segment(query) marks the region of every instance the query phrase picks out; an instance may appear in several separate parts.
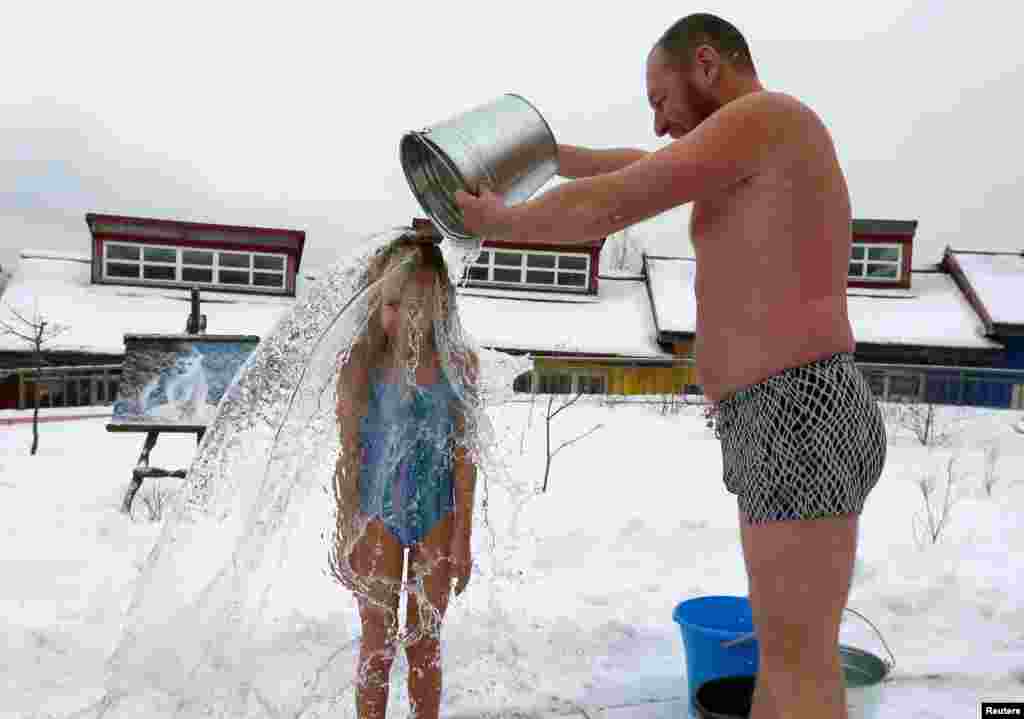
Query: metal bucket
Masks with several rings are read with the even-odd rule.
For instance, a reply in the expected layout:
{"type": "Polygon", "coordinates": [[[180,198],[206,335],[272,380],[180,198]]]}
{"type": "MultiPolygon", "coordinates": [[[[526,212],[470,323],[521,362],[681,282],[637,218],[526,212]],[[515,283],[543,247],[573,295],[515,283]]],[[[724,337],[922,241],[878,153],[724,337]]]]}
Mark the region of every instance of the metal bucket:
{"type": "MultiPolygon", "coordinates": [[[[889,656],[890,661],[886,661],[872,653],[846,644],[839,644],[839,657],[844,679],[848,716],[852,719],[874,719],[881,703],[883,683],[895,667],[896,660],[883,635],[869,619],[856,610],[846,607],[844,611],[854,615],[870,626],[881,642],[889,656]]],[[[710,719],[719,719],[723,717],[745,717],[745,714],[735,714],[737,706],[744,706],[742,702],[746,700],[749,713],[749,697],[740,696],[739,687],[749,685],[749,692],[752,696],[756,667],[755,671],[748,676],[744,674],[706,682],[705,702],[718,701],[723,689],[725,697],[724,706],[701,706],[697,700],[702,687],[697,687],[691,702],[690,714],[710,719]]],[[[722,649],[734,649],[752,642],[756,641],[756,632],[749,632],[720,643],[722,649]]]]}
{"type": "Polygon", "coordinates": [[[453,198],[458,189],[477,195],[484,187],[502,195],[507,207],[525,201],[558,172],[557,144],[548,124],[534,106],[517,94],[505,94],[495,100],[462,113],[446,121],[420,131],[412,131],[403,136],[400,143],[400,160],[409,185],[422,208],[445,236],[465,240],[475,239],[463,225],[461,213],[453,198]]]}

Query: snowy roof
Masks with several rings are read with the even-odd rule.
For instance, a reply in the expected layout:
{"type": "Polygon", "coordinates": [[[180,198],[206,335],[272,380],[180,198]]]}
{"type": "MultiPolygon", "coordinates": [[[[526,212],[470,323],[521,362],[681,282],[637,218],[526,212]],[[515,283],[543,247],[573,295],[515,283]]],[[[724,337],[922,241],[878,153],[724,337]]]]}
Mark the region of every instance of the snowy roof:
{"type": "Polygon", "coordinates": [[[696,334],[696,303],[694,287],[696,264],[692,258],[646,256],[645,260],[650,292],[650,299],[658,332],[696,334]]]}
{"type": "Polygon", "coordinates": [[[658,345],[645,284],[641,279],[623,279],[600,276],[598,301],[586,296],[551,296],[547,299],[516,299],[480,293],[470,288],[460,289],[458,305],[462,322],[481,346],[500,349],[599,355],[613,355],[637,358],[670,358],[658,345]]]}
{"type": "MultiPolygon", "coordinates": [[[[463,323],[481,346],[537,352],[565,352],[651,358],[669,357],[657,345],[644,282],[640,279],[601,278],[599,296],[506,292],[469,288],[459,289],[459,306],[463,323]]],[[[51,351],[121,354],[124,350],[124,334],[178,334],[184,331],[189,311],[189,290],[182,289],[91,284],[90,260],[87,255],[25,251],[2,300],[24,313],[32,314],[36,308],[49,322],[66,325],[70,328],[47,346],[51,351]]],[[[280,316],[295,300],[291,298],[204,291],[201,297],[208,333],[265,336],[280,316]]],[[[0,336],[0,350],[24,350],[24,344],[14,338],[0,336]]],[[[300,293],[313,272],[300,274],[297,288],[300,293]]]]}
{"type": "MultiPolygon", "coordinates": [[[[950,275],[935,271],[913,271],[910,290],[891,288],[848,288],[848,312],[856,341],[865,343],[989,349],[1001,346],[986,338],[983,324],[950,275]]],[[[646,260],[655,315],[659,331],[694,333],[696,328],[696,304],[693,286],[695,263],[691,258],[647,256],[646,260]]]]}
{"type": "MultiPolygon", "coordinates": [[[[123,335],[128,334],[177,334],[184,331],[189,311],[190,292],[185,289],[91,284],[90,257],[71,253],[24,251],[3,296],[4,303],[29,316],[37,312],[50,323],[65,325],[69,328],[46,346],[52,351],[76,351],[86,353],[121,354],[124,350],[123,335]]],[[[295,300],[285,297],[256,296],[206,291],[201,294],[201,312],[207,315],[207,331],[211,334],[241,334],[263,336],[269,331],[279,316],[295,300]]],[[[25,350],[24,342],[10,336],[0,336],[0,350],[25,350]]]]}
{"type": "Polygon", "coordinates": [[[848,311],[856,342],[943,347],[995,349],[1001,346],[985,337],[983,324],[949,274],[933,271],[914,271],[912,275],[910,291],[905,293],[890,291],[884,293],[867,291],[852,288],[848,290],[848,311]]]}
{"type": "Polygon", "coordinates": [[[1024,260],[1024,254],[1012,253],[976,253],[950,250],[961,270],[965,278],[977,297],[979,302],[994,324],[1024,325],[1024,260]]]}

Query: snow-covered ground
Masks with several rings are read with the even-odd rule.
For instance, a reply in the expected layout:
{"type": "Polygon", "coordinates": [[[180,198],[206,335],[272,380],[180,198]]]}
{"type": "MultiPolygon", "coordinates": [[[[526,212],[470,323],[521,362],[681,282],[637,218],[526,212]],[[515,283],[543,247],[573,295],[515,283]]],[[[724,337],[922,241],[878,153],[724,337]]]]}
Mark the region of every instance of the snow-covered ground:
{"type": "MultiPolygon", "coordinates": [[[[589,716],[628,716],[618,707],[686,696],[682,641],[670,614],[677,602],[700,595],[746,593],[746,582],[738,538],[735,502],[720,483],[720,447],[695,406],[664,415],[656,404],[592,404],[572,406],[551,423],[556,444],[602,424],[601,429],[554,457],[548,491],[531,497],[519,520],[521,537],[505,561],[519,578],[514,591],[492,592],[480,576],[450,610],[444,636],[446,715],[467,717],[513,708],[526,716],[584,708],[589,716]]],[[[1022,412],[972,410],[958,419],[950,449],[924,449],[906,433],[892,426],[887,468],[862,517],[860,554],[849,606],[872,619],[895,654],[897,666],[883,693],[879,717],[977,717],[980,699],[1024,699],[1024,595],[1020,580],[1024,541],[1024,435],[1015,429],[1022,412]],[[932,470],[944,479],[951,456],[958,481],[949,523],[935,545],[915,539],[914,518],[924,507],[917,481],[932,470]],[[986,454],[997,458],[991,494],[984,487],[986,454]]],[[[161,529],[145,502],[161,484],[150,479],[136,500],[134,520],[117,511],[144,435],[107,433],[102,418],[41,424],[39,455],[28,457],[31,425],[1,426],[0,449],[0,630],[6,639],[0,647],[0,717],[68,717],[103,694],[103,661],[119,639],[121,615],[131,597],[140,566],[161,529]]],[[[340,588],[330,613],[290,616],[290,625],[257,660],[263,673],[279,673],[282,686],[290,684],[293,658],[353,645],[352,600],[340,588]]],[[[543,404],[510,404],[492,411],[513,477],[539,488],[545,463],[543,404]]],[[[196,445],[190,436],[164,435],[153,452],[151,464],[171,469],[187,467],[196,445]]],[[[843,641],[885,657],[882,646],[868,627],[852,619],[843,627],[843,641]]],[[[393,685],[392,714],[405,717],[404,661],[397,660],[393,685]]],[[[310,570],[309,584],[291,583],[297,606],[314,606],[307,597],[323,587],[323,577],[310,570]]],[[[491,504],[494,526],[506,526],[503,502],[491,504]]],[[[476,543],[488,540],[480,527],[476,543]]]]}

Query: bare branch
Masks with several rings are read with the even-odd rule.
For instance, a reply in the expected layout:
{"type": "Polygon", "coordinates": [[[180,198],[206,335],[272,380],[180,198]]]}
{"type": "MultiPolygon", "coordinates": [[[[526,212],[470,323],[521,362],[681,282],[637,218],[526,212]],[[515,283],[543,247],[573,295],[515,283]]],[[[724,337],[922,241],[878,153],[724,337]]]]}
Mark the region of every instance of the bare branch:
{"type": "Polygon", "coordinates": [[[602,424],[596,425],[586,432],[571,440],[564,442],[553,451],[551,455],[553,457],[564,448],[569,446],[583,439],[602,427],[602,424]]]}
{"type": "Polygon", "coordinates": [[[12,335],[25,342],[33,344],[36,342],[35,337],[23,334],[6,323],[0,320],[0,329],[4,330],[0,334],[7,335],[12,335]]]}
{"type": "Polygon", "coordinates": [[[5,302],[5,305],[10,313],[16,317],[20,321],[24,324],[31,327],[39,323],[38,312],[37,314],[36,321],[29,320],[11,305],[5,302]]]}
{"type": "MultiPolygon", "coordinates": [[[[582,396],[582,391],[580,391],[573,398],[563,401],[562,405],[552,413],[550,413],[550,418],[552,419],[560,413],[560,412],[578,402],[582,396]]],[[[549,410],[550,412],[551,401],[549,401],[549,410]]],[[[551,399],[553,400],[553,395],[551,399]]]]}

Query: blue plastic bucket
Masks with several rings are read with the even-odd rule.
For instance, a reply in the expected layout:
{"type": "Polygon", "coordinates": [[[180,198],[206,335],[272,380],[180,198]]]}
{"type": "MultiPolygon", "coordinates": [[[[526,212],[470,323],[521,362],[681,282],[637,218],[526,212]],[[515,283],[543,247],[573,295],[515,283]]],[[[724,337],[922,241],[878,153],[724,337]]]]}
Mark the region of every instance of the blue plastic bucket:
{"type": "Polygon", "coordinates": [[[743,675],[756,675],[758,667],[758,644],[756,640],[747,641],[730,647],[721,647],[723,643],[755,631],[749,598],[733,596],[706,596],[683,601],[676,606],[672,615],[673,619],[680,627],[685,654],[690,714],[696,716],[695,694],[698,688],[710,680],[721,677],[743,675]]]}

